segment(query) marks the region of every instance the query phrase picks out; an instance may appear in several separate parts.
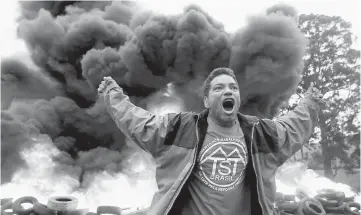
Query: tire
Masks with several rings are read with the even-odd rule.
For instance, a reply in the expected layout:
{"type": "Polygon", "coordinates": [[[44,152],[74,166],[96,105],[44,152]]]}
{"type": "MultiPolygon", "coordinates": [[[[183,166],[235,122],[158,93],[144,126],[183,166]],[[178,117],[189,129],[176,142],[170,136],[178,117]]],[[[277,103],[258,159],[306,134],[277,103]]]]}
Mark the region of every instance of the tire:
{"type": "Polygon", "coordinates": [[[48,208],[47,206],[38,202],[38,204],[37,202],[34,206],[34,212],[39,215],[53,215],[53,214],[55,215],[56,213],[57,212],[53,210],[48,208]]]}
{"type": "Polygon", "coordinates": [[[297,212],[281,211],[280,211],[279,215],[297,215],[297,212]]]}
{"type": "Polygon", "coordinates": [[[11,209],[12,211],[12,207],[13,203],[12,202],[8,202],[1,205],[1,215],[11,215],[14,213],[12,212],[6,212],[6,210],[11,209]]]}
{"type": "Polygon", "coordinates": [[[122,209],[120,207],[112,206],[99,206],[97,209],[97,214],[108,214],[121,215],[121,213],[122,209]]]}
{"type": "Polygon", "coordinates": [[[65,215],[86,215],[89,211],[89,209],[78,209],[74,211],[66,211],[62,214],[65,215]]]}
{"type": "Polygon", "coordinates": [[[320,204],[322,203],[318,204],[317,204],[313,201],[306,201],[305,204],[305,206],[303,210],[306,213],[304,214],[311,215],[325,215],[326,213],[324,209],[320,204]]]}
{"type": "Polygon", "coordinates": [[[327,213],[334,213],[338,214],[336,213],[344,214],[346,205],[346,203],[341,203],[339,206],[335,207],[326,207],[324,208],[327,213]]]}
{"type": "Polygon", "coordinates": [[[353,202],[355,200],[355,196],[350,196],[352,197],[345,197],[344,200],[346,202],[353,202]]]}
{"type": "Polygon", "coordinates": [[[335,190],[331,189],[323,189],[318,192],[319,193],[332,193],[337,192],[335,190]]]}
{"type": "Polygon", "coordinates": [[[315,199],[319,201],[322,205],[324,207],[336,207],[341,203],[337,200],[330,200],[322,198],[318,196],[316,196],[315,199]]]}
{"type": "Polygon", "coordinates": [[[277,205],[277,206],[280,211],[285,211],[290,212],[297,211],[298,207],[299,207],[299,203],[293,202],[282,202],[277,205]]]}
{"type": "Polygon", "coordinates": [[[315,199],[311,198],[306,198],[302,200],[301,199],[300,205],[297,211],[299,215],[325,215],[326,213],[320,202],[315,199]]]}
{"type": "Polygon", "coordinates": [[[343,213],[326,213],[326,215],[346,215],[343,213]]]}
{"type": "Polygon", "coordinates": [[[147,213],[149,209],[150,208],[143,208],[145,209],[136,210],[138,211],[128,212],[122,212],[122,215],[147,215],[147,213]]]}
{"type": "Polygon", "coordinates": [[[296,196],[301,200],[305,198],[308,198],[308,194],[303,191],[299,189],[297,189],[296,192],[296,196]]]}
{"type": "Polygon", "coordinates": [[[347,202],[345,206],[345,212],[351,215],[360,215],[360,204],[356,202],[347,202]],[[358,210],[358,212],[352,210],[351,207],[356,207],[358,210]]]}
{"type": "Polygon", "coordinates": [[[344,201],[345,197],[345,193],[344,192],[340,192],[328,189],[327,189],[325,190],[324,190],[320,192],[316,195],[316,197],[321,198],[325,198],[329,200],[336,200],[342,202],[340,201],[344,201]]]}
{"type": "Polygon", "coordinates": [[[276,192],[275,197],[275,201],[283,201],[284,199],[284,195],[282,193],[278,192],[276,192]]]}
{"type": "Polygon", "coordinates": [[[0,205],[2,206],[3,205],[10,202],[12,203],[13,202],[13,198],[3,198],[5,199],[1,199],[0,205]]]}
{"type": "Polygon", "coordinates": [[[287,195],[284,195],[283,197],[285,201],[295,201],[295,197],[297,196],[293,195],[289,195],[291,194],[287,195]]]}
{"type": "Polygon", "coordinates": [[[34,206],[39,201],[34,197],[30,196],[26,196],[18,199],[14,202],[12,206],[13,212],[14,213],[18,215],[30,215],[30,213],[34,212],[34,206]],[[20,205],[23,203],[31,203],[33,206],[33,207],[26,209],[22,208],[24,207],[20,205]]]}
{"type": "Polygon", "coordinates": [[[48,199],[47,207],[55,211],[75,211],[78,205],[78,201],[76,198],[69,196],[56,196],[48,199]]]}

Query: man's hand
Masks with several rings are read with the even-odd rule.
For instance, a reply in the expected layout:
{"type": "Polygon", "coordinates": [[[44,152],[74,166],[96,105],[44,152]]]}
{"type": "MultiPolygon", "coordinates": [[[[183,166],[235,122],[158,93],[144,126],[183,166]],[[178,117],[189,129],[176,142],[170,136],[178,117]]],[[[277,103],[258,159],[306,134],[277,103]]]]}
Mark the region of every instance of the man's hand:
{"type": "Polygon", "coordinates": [[[98,93],[101,94],[102,94],[107,91],[113,88],[117,88],[121,89],[114,79],[108,76],[109,77],[104,77],[100,84],[98,88],[98,93]]]}
{"type": "Polygon", "coordinates": [[[323,99],[323,95],[320,90],[318,90],[315,86],[314,88],[314,84],[312,81],[311,84],[306,93],[305,92],[305,97],[311,97],[311,99],[313,99],[322,104],[326,104],[326,103],[323,99]]]}

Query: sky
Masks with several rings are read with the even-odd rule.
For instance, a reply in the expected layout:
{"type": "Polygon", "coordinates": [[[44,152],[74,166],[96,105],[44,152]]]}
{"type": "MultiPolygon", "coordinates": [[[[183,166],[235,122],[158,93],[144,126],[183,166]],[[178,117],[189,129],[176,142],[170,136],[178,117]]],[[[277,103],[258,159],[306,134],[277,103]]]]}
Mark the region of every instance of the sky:
{"type": "MultiPolygon", "coordinates": [[[[200,0],[170,1],[162,0],[142,0],[142,4],[148,8],[160,13],[167,14],[176,14],[181,12],[186,5],[194,3],[200,6],[217,20],[223,23],[228,32],[234,32],[245,24],[248,16],[261,13],[271,6],[281,1],[270,0],[224,0],[220,1],[200,0]]],[[[299,14],[303,13],[308,14],[312,13],[319,14],[340,16],[345,20],[350,22],[353,26],[352,31],[360,39],[361,31],[360,23],[361,17],[360,9],[361,5],[361,0],[283,0],[282,2],[289,4],[295,7],[299,14]]],[[[26,46],[21,40],[17,39],[16,34],[17,24],[15,20],[19,13],[17,1],[6,0],[1,2],[1,6],[2,10],[0,14],[0,19],[2,28],[1,37],[1,42],[0,57],[18,56],[26,61],[31,59],[28,59],[26,46]]],[[[356,45],[360,49],[359,40],[356,45]]]]}

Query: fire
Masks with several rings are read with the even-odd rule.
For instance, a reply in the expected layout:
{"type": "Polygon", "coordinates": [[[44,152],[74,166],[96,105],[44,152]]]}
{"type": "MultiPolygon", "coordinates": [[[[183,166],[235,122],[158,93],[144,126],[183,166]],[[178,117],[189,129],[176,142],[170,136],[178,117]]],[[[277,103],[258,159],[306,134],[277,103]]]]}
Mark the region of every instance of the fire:
{"type": "MultiPolygon", "coordinates": [[[[78,208],[89,208],[90,211],[96,211],[96,208],[101,205],[114,205],[122,208],[141,209],[146,208],[150,205],[153,195],[157,189],[154,175],[149,174],[145,161],[139,156],[134,155],[130,157],[128,162],[134,172],[142,177],[132,178],[132,174],[121,173],[112,173],[104,171],[90,174],[86,176],[92,180],[90,184],[86,189],[82,188],[77,178],[80,170],[73,166],[73,171],[68,171],[66,175],[59,170],[53,159],[56,156],[61,152],[51,144],[47,144],[50,139],[46,135],[34,138],[37,142],[33,147],[22,152],[22,156],[26,159],[28,167],[20,170],[14,175],[12,182],[1,186],[1,191],[3,198],[13,198],[14,200],[23,196],[34,196],[41,202],[46,204],[49,197],[53,196],[68,195],[78,198],[79,204],[78,208]]],[[[355,202],[361,202],[360,194],[353,192],[350,187],[344,184],[334,182],[326,178],[320,176],[313,171],[306,168],[304,164],[300,163],[287,163],[278,170],[276,176],[277,191],[286,194],[296,194],[296,190],[300,189],[306,193],[311,197],[315,196],[318,190],[326,188],[344,192],[347,197],[355,196],[355,202]]]]}
{"type": "Polygon", "coordinates": [[[180,98],[177,95],[174,89],[173,83],[169,83],[165,88],[161,90],[150,96],[149,96],[147,104],[147,109],[152,112],[155,113],[162,115],[169,113],[178,113],[184,110],[184,101],[180,98]]]}
{"type": "Polygon", "coordinates": [[[41,135],[32,139],[37,143],[29,149],[22,151],[21,155],[27,161],[27,167],[20,170],[15,174],[11,182],[1,186],[2,198],[12,198],[15,200],[23,196],[32,196],[38,199],[41,203],[46,204],[50,196],[72,196],[77,198],[79,203],[77,208],[87,208],[91,211],[95,212],[97,207],[101,205],[110,205],[117,206],[121,208],[137,208],[141,209],[146,208],[150,205],[153,195],[156,191],[157,187],[153,176],[149,170],[145,169],[147,165],[144,160],[140,159],[140,156],[130,157],[129,168],[133,174],[117,173],[110,173],[105,171],[90,173],[84,176],[90,180],[89,186],[83,189],[78,180],[80,174],[81,168],[77,166],[60,167],[54,162],[54,158],[61,153],[54,145],[49,144],[50,138],[45,135],[41,135]]]}
{"type": "Polygon", "coordinates": [[[360,193],[356,193],[352,191],[351,187],[345,184],[335,182],[329,179],[319,175],[312,170],[307,168],[303,163],[297,162],[293,163],[289,162],[280,167],[277,172],[276,177],[277,192],[285,194],[296,194],[297,189],[302,191],[310,197],[314,197],[317,193],[319,191],[323,189],[330,189],[341,192],[344,192],[346,197],[355,196],[355,202],[361,203],[361,197],[360,193]]]}

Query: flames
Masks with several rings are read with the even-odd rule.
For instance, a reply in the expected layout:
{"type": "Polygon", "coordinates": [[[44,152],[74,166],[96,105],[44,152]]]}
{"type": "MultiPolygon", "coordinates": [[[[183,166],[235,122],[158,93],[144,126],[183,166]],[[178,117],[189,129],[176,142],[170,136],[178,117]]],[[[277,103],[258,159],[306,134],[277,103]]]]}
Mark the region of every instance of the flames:
{"type": "Polygon", "coordinates": [[[316,196],[318,191],[326,189],[330,189],[341,192],[344,192],[346,197],[355,197],[355,202],[361,203],[361,197],[360,193],[354,192],[351,187],[345,184],[335,182],[318,174],[314,171],[306,168],[305,164],[298,162],[287,162],[277,170],[276,178],[277,192],[294,195],[297,194],[298,189],[310,197],[316,196]]]}
{"type": "Polygon", "coordinates": [[[124,208],[140,209],[148,207],[157,188],[154,177],[154,169],[149,170],[147,162],[140,154],[133,154],[127,161],[128,168],[124,172],[116,173],[108,171],[102,171],[89,173],[88,178],[92,179],[87,183],[87,187],[83,188],[78,180],[82,168],[78,166],[69,165],[65,173],[64,167],[60,168],[53,160],[62,153],[55,147],[49,143],[50,139],[45,135],[43,136],[33,137],[34,145],[30,148],[22,151],[21,155],[26,161],[26,166],[15,173],[11,182],[1,186],[1,190],[2,198],[13,198],[14,200],[23,196],[33,196],[41,202],[46,204],[50,196],[65,196],[69,195],[78,198],[79,204],[78,208],[89,208],[90,211],[95,211],[99,205],[112,205],[124,208]]]}
{"type": "MultiPolygon", "coordinates": [[[[59,170],[59,166],[53,161],[62,153],[55,147],[49,143],[50,139],[45,135],[31,138],[35,143],[33,147],[23,150],[21,156],[27,161],[27,168],[23,168],[16,172],[11,182],[1,186],[2,197],[17,199],[23,196],[35,196],[41,203],[46,203],[49,197],[68,195],[78,198],[79,204],[78,208],[89,208],[90,211],[96,211],[96,208],[101,205],[113,205],[122,208],[130,208],[130,210],[144,209],[150,205],[153,195],[157,190],[154,172],[155,164],[149,165],[149,158],[147,154],[139,153],[132,154],[127,160],[126,164],[129,168],[119,173],[108,171],[93,172],[87,177],[92,180],[84,184],[87,184],[86,188],[82,187],[78,180],[81,171],[80,167],[70,163],[66,170],[66,175],[64,168],[59,170]]],[[[286,194],[296,194],[297,189],[301,190],[311,197],[315,196],[317,191],[323,189],[327,188],[346,193],[346,197],[355,196],[355,202],[361,202],[360,194],[353,192],[350,187],[344,184],[335,182],[320,176],[313,171],[306,168],[304,164],[290,162],[283,165],[277,172],[276,177],[277,191],[286,194]]],[[[160,111],[163,107],[158,107],[160,111]]]]}

